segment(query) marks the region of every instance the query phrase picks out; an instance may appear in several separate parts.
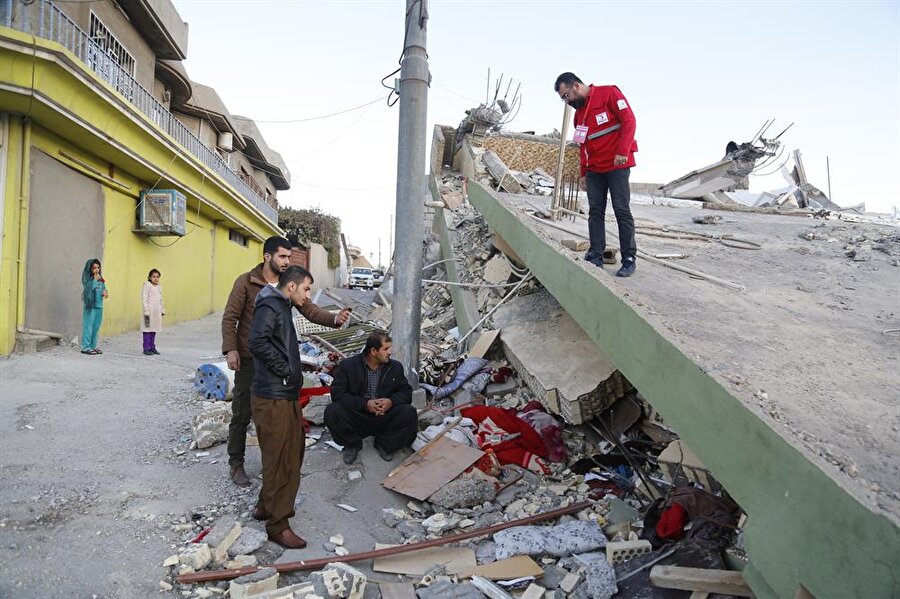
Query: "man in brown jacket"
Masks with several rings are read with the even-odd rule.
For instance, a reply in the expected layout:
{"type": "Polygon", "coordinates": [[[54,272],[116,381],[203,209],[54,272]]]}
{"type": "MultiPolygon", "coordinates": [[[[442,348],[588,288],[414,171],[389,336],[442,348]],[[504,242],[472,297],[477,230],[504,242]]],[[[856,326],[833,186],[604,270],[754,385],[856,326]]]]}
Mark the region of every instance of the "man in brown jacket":
{"type": "MultiPolygon", "coordinates": [[[[251,483],[244,469],[244,461],[247,429],[251,419],[250,385],[254,374],[253,357],[248,345],[257,294],[267,285],[277,285],[280,276],[290,265],[291,243],[283,237],[275,236],[265,240],[263,262],[250,271],[237,277],[229,296],[222,319],[222,350],[229,368],[235,372],[232,406],[232,418],[229,429],[228,449],[231,480],[237,485],[246,486],[251,483]]],[[[313,323],[338,328],[349,319],[349,311],[345,309],[337,313],[321,309],[309,300],[299,306],[295,306],[304,317],[313,323]]]]}

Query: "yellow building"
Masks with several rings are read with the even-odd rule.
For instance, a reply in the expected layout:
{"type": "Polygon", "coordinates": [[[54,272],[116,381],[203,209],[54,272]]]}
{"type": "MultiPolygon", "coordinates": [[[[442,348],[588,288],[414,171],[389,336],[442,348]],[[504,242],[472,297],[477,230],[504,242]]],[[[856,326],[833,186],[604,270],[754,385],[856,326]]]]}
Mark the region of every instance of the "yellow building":
{"type": "Polygon", "coordinates": [[[262,239],[278,233],[276,192],[289,188],[289,174],[280,157],[267,146],[251,120],[230,115],[213,89],[190,81],[180,61],[186,57],[188,29],[169,0],[121,0],[54,4],[46,0],[0,0],[0,356],[12,352],[18,335],[50,333],[68,342],[81,334],[81,269],[88,258],[100,258],[109,290],[101,336],[137,329],[141,320],[140,289],[151,267],[162,271],[167,323],[197,318],[222,308],[234,278],[260,261],[262,239]],[[186,200],[183,235],[149,234],[140,219],[142,190],[177,190],[186,200]]]}

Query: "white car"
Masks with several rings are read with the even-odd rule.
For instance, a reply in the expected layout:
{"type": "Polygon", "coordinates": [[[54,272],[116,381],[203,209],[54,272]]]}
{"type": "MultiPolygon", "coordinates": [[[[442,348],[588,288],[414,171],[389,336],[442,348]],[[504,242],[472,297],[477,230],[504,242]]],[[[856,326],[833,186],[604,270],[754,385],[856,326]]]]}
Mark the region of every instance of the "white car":
{"type": "Polygon", "coordinates": [[[374,283],[374,287],[380,287],[384,280],[385,276],[384,271],[379,269],[373,269],[374,283]]]}
{"type": "Polygon", "coordinates": [[[362,287],[368,289],[374,289],[374,277],[372,268],[359,267],[355,267],[350,271],[348,288],[362,287]]]}

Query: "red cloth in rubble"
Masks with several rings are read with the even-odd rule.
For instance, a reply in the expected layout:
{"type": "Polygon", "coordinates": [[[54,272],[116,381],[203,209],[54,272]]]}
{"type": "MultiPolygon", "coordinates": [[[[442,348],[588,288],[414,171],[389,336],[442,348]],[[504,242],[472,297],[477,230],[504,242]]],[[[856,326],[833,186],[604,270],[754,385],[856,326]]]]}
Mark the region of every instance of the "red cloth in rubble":
{"type": "Polygon", "coordinates": [[[521,433],[518,437],[492,445],[494,452],[501,464],[514,464],[528,468],[534,454],[544,459],[547,455],[547,449],[542,439],[532,427],[516,416],[515,410],[486,406],[474,406],[460,410],[461,415],[472,420],[477,424],[488,418],[508,433],[521,433]]]}
{"type": "Polygon", "coordinates": [[[659,537],[663,539],[680,539],[684,534],[684,528],[688,521],[688,516],[686,511],[680,504],[674,503],[662,513],[659,521],[656,526],[656,532],[659,537]]]}

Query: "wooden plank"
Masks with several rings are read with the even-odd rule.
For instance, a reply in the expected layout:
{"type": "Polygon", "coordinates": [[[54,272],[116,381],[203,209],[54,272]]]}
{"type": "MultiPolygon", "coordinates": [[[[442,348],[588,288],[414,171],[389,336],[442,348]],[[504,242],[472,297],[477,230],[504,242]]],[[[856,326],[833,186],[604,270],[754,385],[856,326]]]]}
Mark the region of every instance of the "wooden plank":
{"type": "MultiPolygon", "coordinates": [[[[470,571],[475,568],[477,563],[474,550],[468,547],[435,547],[412,552],[378,558],[373,562],[373,570],[379,572],[421,576],[435,565],[441,565],[445,567],[448,574],[456,574],[470,571]]],[[[393,545],[376,543],[375,550],[397,546],[393,545]]]]}
{"type": "Polygon", "coordinates": [[[483,163],[493,178],[497,181],[499,186],[511,193],[521,193],[522,191],[520,184],[509,172],[507,167],[497,154],[490,150],[487,150],[482,157],[483,163]]]}
{"type": "Polygon", "coordinates": [[[481,450],[475,449],[443,436],[438,438],[408,458],[404,463],[387,475],[382,484],[387,488],[421,501],[425,500],[445,484],[457,477],[485,454],[481,450]]]}
{"type": "Polygon", "coordinates": [[[492,345],[500,334],[500,330],[490,330],[482,333],[473,347],[468,353],[469,357],[483,358],[492,345]]]}
{"type": "Polygon", "coordinates": [[[378,584],[382,599],[416,599],[416,594],[412,583],[388,583],[382,582],[378,584]]]}
{"type": "Polygon", "coordinates": [[[508,580],[530,576],[538,577],[543,576],[544,572],[542,568],[529,556],[522,555],[478,566],[470,571],[460,574],[465,577],[479,576],[491,580],[508,580]]]}
{"type": "Polygon", "coordinates": [[[650,575],[650,581],[656,587],[693,591],[726,594],[742,597],[755,597],[744,581],[740,572],[735,571],[692,568],[664,565],[653,566],[650,575]]]}

